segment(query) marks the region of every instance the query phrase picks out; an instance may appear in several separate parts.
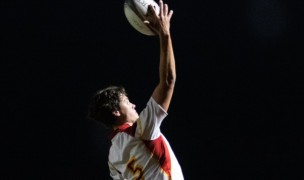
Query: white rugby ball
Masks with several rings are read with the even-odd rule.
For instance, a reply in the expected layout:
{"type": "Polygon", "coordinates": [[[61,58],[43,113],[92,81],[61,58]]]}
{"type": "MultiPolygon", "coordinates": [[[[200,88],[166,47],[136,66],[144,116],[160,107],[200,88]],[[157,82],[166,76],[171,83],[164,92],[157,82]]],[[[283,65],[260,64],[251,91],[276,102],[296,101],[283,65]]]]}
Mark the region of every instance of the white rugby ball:
{"type": "Polygon", "coordinates": [[[148,6],[149,5],[151,4],[155,9],[156,14],[159,14],[160,9],[158,4],[153,0],[125,0],[124,7],[124,12],[127,19],[131,26],[139,32],[145,35],[151,36],[156,35],[144,22],[146,14],[147,14],[148,6]]]}

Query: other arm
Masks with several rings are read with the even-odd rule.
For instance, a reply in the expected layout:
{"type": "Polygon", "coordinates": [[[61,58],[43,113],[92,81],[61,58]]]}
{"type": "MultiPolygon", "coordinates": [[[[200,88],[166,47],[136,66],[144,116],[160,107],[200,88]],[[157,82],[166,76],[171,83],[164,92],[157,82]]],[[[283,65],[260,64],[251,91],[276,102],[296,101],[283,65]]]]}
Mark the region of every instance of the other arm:
{"type": "Polygon", "coordinates": [[[151,28],[158,34],[160,42],[160,52],[159,75],[159,82],[152,94],[153,99],[165,110],[168,111],[169,107],[172,97],[175,85],[176,79],[176,75],[175,60],[172,43],[170,29],[170,21],[173,14],[172,10],[169,11],[167,4],[163,4],[162,0],[160,0],[159,4],[160,8],[160,14],[156,15],[154,10],[150,5],[146,23],[148,23],[149,27],[151,28]]]}

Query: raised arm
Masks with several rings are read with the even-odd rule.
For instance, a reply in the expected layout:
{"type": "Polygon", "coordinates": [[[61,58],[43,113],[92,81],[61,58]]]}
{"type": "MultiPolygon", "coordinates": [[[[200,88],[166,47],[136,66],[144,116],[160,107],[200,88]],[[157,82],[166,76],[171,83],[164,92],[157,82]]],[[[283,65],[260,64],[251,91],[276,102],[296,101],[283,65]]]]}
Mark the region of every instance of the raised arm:
{"type": "Polygon", "coordinates": [[[149,8],[147,17],[147,21],[145,21],[149,26],[154,31],[158,34],[160,42],[160,52],[159,75],[159,82],[152,95],[153,99],[160,105],[161,105],[164,110],[168,111],[175,85],[176,78],[176,74],[175,61],[172,43],[170,29],[170,21],[173,14],[173,11],[169,9],[167,4],[164,4],[162,0],[159,1],[160,10],[160,14],[157,16],[154,10],[150,5],[149,8]]]}

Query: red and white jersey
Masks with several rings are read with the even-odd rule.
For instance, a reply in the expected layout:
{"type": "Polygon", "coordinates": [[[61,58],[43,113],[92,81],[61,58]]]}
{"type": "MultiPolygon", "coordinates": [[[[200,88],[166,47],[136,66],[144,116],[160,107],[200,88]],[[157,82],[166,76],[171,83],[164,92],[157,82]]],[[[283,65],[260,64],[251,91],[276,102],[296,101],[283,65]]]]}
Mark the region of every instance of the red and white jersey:
{"type": "Polygon", "coordinates": [[[147,104],[146,108],[140,113],[139,118],[136,123],[131,126],[127,124],[122,125],[110,135],[112,144],[109,153],[109,162],[110,174],[113,179],[140,180],[183,180],[183,174],[180,166],[168,142],[160,130],[160,126],[163,120],[167,116],[167,112],[159,105],[155,101],[152,97],[151,97],[147,104]]]}

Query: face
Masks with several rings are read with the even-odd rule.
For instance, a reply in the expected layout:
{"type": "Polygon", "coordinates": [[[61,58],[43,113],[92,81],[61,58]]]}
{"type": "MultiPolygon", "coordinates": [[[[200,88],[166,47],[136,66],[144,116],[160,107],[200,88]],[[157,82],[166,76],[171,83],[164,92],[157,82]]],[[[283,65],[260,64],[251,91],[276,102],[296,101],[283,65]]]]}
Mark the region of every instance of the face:
{"type": "Polygon", "coordinates": [[[139,117],[139,116],[135,108],[136,106],[130,102],[127,96],[123,95],[121,95],[120,100],[120,105],[119,103],[120,108],[119,113],[119,118],[121,122],[134,123],[139,117]]]}

